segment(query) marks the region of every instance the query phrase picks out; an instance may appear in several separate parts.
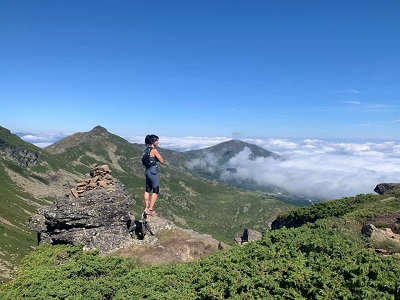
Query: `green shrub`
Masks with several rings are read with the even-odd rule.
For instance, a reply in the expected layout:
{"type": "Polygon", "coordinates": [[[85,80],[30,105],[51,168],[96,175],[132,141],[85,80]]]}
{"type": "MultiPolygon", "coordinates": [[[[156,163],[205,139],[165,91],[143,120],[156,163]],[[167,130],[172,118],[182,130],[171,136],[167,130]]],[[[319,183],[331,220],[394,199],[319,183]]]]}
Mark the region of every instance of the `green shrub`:
{"type": "MultiPolygon", "coordinates": [[[[340,217],[353,212],[360,214],[360,210],[363,209],[367,212],[360,219],[367,219],[382,213],[382,207],[380,210],[375,204],[380,202],[382,198],[381,196],[369,194],[362,194],[354,197],[347,197],[340,199],[317,203],[311,206],[294,209],[280,214],[272,224],[272,229],[278,229],[284,227],[289,228],[302,226],[307,223],[313,223],[318,220],[333,217],[340,217]],[[368,206],[374,206],[373,210],[368,206]]],[[[396,205],[398,208],[398,199],[396,205]]]]}
{"type": "Polygon", "coordinates": [[[362,240],[354,241],[344,238],[337,229],[328,227],[326,223],[320,221],[314,225],[291,229],[274,230],[266,233],[262,240],[216,253],[205,259],[189,263],[149,268],[137,267],[135,262],[131,260],[100,255],[96,252],[83,252],[79,247],[63,246],[42,246],[34,253],[26,257],[15,280],[4,286],[0,292],[0,299],[200,299],[398,299],[400,295],[400,266],[399,261],[391,257],[382,257],[365,248],[362,240]]]}

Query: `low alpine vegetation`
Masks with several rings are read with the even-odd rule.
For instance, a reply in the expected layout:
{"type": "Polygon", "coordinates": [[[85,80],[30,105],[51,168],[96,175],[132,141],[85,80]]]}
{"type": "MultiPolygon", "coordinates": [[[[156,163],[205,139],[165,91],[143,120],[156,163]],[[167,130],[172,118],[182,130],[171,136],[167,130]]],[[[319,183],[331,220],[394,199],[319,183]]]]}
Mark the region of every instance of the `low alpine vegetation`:
{"type": "Polygon", "coordinates": [[[329,216],[296,228],[283,228],[266,232],[260,241],[223,250],[203,259],[191,262],[150,268],[141,266],[133,260],[100,255],[96,252],[83,252],[81,248],[66,245],[54,246],[42,246],[24,259],[16,279],[1,288],[0,299],[172,299],[400,299],[400,261],[397,257],[379,255],[372,249],[368,248],[368,241],[362,237],[356,224],[362,225],[358,220],[368,216],[385,202],[385,206],[399,209],[399,198],[387,199],[360,195],[350,199],[337,201],[337,209],[333,200],[329,205],[334,210],[342,210],[344,201],[359,203],[351,209],[341,213],[341,217],[329,216]]]}

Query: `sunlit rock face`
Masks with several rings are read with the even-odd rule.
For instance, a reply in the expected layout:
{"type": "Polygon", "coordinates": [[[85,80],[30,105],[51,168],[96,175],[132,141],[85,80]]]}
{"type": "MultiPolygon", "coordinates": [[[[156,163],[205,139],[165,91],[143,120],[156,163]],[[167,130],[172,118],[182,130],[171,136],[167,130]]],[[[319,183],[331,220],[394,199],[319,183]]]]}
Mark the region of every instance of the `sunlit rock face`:
{"type": "Polygon", "coordinates": [[[79,193],[79,198],[71,192],[62,197],[57,197],[52,206],[45,206],[38,209],[36,214],[31,215],[29,222],[29,226],[38,232],[38,240],[39,244],[45,243],[52,244],[65,244],[84,245],[84,249],[97,249],[101,252],[107,252],[124,246],[132,241],[131,232],[135,221],[133,216],[129,212],[129,207],[133,202],[126,193],[122,184],[117,180],[113,179],[113,184],[105,185],[100,180],[98,185],[92,189],[87,189],[79,193]]]}

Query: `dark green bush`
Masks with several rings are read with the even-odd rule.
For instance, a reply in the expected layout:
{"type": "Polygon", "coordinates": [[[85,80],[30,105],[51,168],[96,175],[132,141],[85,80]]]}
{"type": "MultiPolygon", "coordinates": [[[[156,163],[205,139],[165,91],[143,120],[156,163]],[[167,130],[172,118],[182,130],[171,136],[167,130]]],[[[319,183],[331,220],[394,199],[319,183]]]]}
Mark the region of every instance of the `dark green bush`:
{"type": "Polygon", "coordinates": [[[135,267],[135,261],[99,255],[95,252],[83,252],[79,247],[63,246],[51,246],[41,247],[24,260],[16,279],[3,287],[0,293],[0,299],[399,299],[400,295],[400,265],[398,260],[390,257],[382,257],[365,248],[363,243],[346,239],[335,230],[318,223],[313,226],[277,230],[266,233],[261,241],[252,243],[222,251],[204,259],[190,263],[150,268],[135,267]]]}
{"type": "Polygon", "coordinates": [[[289,228],[302,226],[307,223],[313,223],[318,220],[330,217],[340,217],[357,210],[364,206],[367,203],[373,203],[379,201],[380,197],[376,195],[368,194],[364,194],[354,197],[348,197],[340,199],[317,203],[311,206],[299,208],[280,214],[272,224],[272,229],[278,229],[284,227],[289,228]]]}

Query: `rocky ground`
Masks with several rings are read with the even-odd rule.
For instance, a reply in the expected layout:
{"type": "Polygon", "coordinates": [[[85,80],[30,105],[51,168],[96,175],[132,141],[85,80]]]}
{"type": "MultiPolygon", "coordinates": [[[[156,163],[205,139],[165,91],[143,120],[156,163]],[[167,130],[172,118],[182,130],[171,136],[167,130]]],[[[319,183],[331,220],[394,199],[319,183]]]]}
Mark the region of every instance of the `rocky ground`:
{"type": "MultiPolygon", "coordinates": [[[[230,247],[205,234],[200,234],[191,230],[186,230],[175,226],[172,222],[160,217],[149,217],[148,221],[152,233],[147,232],[143,240],[137,240],[130,245],[124,247],[110,253],[112,255],[136,259],[144,265],[158,265],[182,262],[186,262],[205,257],[216,251],[230,247]]],[[[140,221],[138,226],[142,226],[142,222],[140,221]]]]}

